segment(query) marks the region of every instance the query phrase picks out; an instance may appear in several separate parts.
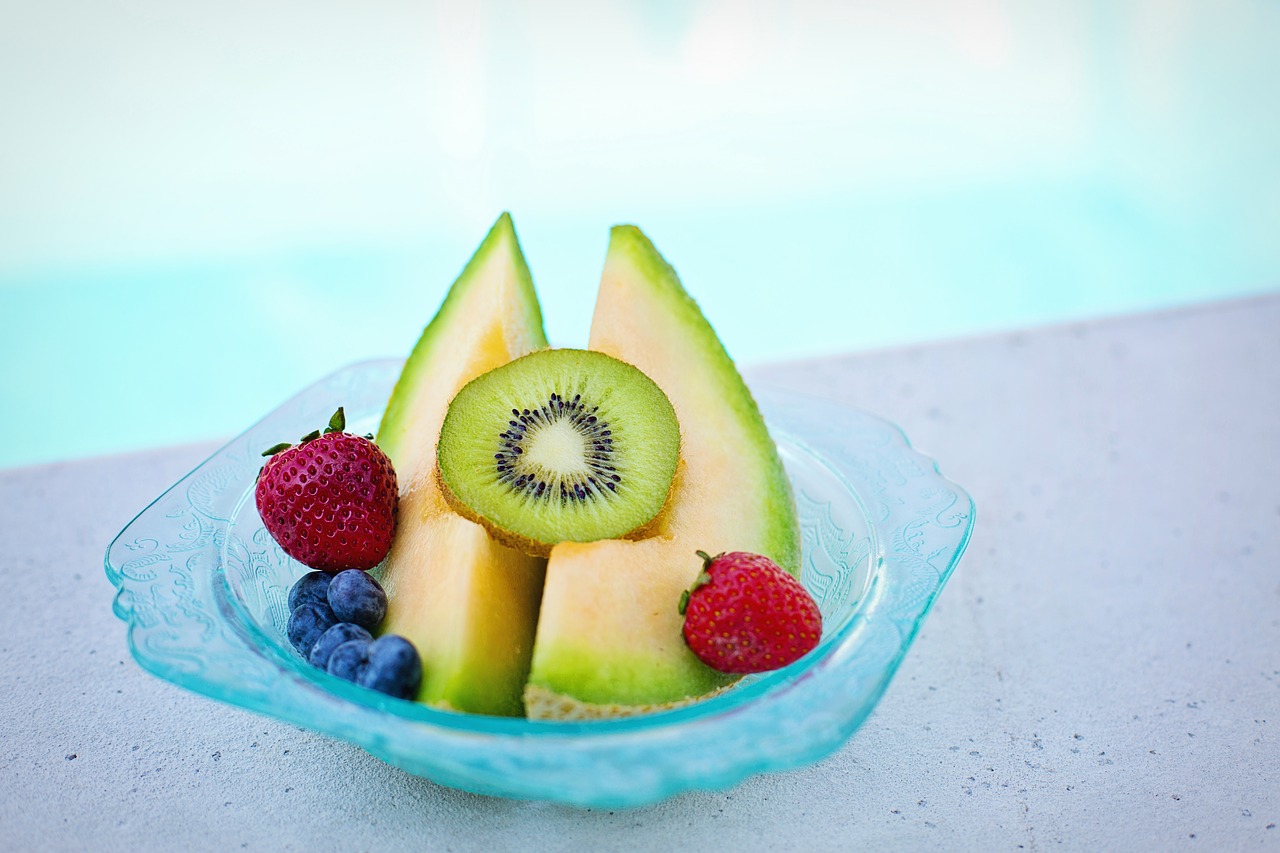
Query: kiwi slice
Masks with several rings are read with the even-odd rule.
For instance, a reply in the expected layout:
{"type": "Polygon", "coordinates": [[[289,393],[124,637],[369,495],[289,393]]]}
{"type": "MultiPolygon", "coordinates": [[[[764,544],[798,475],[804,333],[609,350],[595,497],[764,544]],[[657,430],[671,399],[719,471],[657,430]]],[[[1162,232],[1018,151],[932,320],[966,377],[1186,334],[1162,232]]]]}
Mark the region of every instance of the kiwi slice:
{"type": "Polygon", "coordinates": [[[674,409],[663,391],[638,368],[599,352],[568,349],[548,349],[529,354],[479,376],[462,388],[449,405],[439,440],[437,474],[449,504],[462,515],[484,525],[501,541],[535,555],[547,555],[558,542],[624,538],[636,535],[661,511],[670,490],[679,459],[680,433],[674,409]]]}

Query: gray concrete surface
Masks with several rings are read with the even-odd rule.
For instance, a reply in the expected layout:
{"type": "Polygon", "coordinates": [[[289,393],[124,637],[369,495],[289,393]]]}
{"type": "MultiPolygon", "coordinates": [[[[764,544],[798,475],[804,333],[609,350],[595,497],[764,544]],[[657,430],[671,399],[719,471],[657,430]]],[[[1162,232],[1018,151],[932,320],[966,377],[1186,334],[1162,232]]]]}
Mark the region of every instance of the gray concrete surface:
{"type": "Polygon", "coordinates": [[[887,352],[863,353],[754,370],[751,377],[838,397],[894,420],[976,498],[979,518],[972,544],[881,705],[842,750],[814,767],[753,779],[728,792],[688,794],[638,811],[601,812],[476,797],[405,775],[350,746],[192,695],[144,673],[129,659],[101,564],[106,543],[137,510],[213,448],[196,446],[0,473],[0,583],[4,629],[0,634],[0,848],[8,850],[449,850],[894,849],[911,850],[1280,849],[1280,295],[887,352]]]}

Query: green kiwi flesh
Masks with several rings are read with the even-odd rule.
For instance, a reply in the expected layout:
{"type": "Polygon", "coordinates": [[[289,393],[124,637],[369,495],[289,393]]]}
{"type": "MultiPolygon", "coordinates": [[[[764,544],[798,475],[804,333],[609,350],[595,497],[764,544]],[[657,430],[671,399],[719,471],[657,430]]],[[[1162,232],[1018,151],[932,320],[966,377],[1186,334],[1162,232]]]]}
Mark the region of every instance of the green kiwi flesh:
{"type": "Polygon", "coordinates": [[[674,409],[664,392],[635,366],[598,352],[568,349],[546,349],[529,354],[479,376],[466,385],[450,403],[439,438],[437,475],[448,503],[461,514],[486,526],[498,539],[532,554],[545,555],[559,542],[627,538],[652,521],[666,502],[679,460],[680,432],[674,409]]]}

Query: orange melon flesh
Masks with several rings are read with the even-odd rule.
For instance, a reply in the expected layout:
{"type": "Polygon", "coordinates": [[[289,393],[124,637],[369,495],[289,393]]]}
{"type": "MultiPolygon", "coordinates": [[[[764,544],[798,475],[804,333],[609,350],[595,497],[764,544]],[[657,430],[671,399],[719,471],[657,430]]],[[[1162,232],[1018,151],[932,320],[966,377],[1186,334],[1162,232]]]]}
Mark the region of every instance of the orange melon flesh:
{"type": "Polygon", "coordinates": [[[800,555],[798,522],[789,483],[754,400],[708,322],[648,239],[632,225],[614,228],[591,327],[590,347],[631,363],[649,375],[669,396],[681,425],[681,460],[672,492],[649,540],[559,544],[551,549],[526,700],[528,715],[540,718],[584,718],[620,716],[680,705],[723,689],[734,680],[703,665],[684,645],[678,601],[703,568],[696,551],[744,550],[767,555],[798,577],[800,555]]]}
{"type": "Polygon", "coordinates": [[[401,490],[397,529],[389,557],[379,573],[390,602],[381,632],[403,635],[414,644],[423,659],[424,679],[417,700],[434,706],[480,714],[522,715],[522,692],[529,666],[546,561],[495,543],[484,528],[455,514],[446,504],[433,475],[438,437],[450,399],[472,378],[546,345],[540,309],[509,215],[502,215],[451,289],[436,316],[427,327],[402,370],[377,433],[377,441],[395,465],[401,490]]]}

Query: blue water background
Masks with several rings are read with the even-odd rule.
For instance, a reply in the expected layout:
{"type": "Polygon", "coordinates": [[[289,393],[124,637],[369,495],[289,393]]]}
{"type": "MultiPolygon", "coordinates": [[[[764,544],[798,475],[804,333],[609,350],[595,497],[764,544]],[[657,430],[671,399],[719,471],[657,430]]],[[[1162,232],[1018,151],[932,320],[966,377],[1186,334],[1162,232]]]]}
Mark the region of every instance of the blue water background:
{"type": "Polygon", "coordinates": [[[101,47],[77,68],[114,79],[115,88],[40,61],[51,46],[71,54],[79,39],[36,11],[0,41],[0,91],[19,118],[0,177],[0,408],[9,426],[0,468],[233,435],[307,383],[350,361],[406,353],[494,217],[510,208],[535,277],[552,343],[584,345],[610,224],[635,221],[656,241],[742,364],[856,351],[1263,292],[1280,288],[1280,3],[1079,4],[909,3],[895,12],[853,18],[817,4],[600,4],[604,20],[557,27],[488,3],[477,19],[436,7],[358,12],[322,4],[303,29],[326,50],[297,47],[287,68],[271,66],[278,37],[297,22],[281,11],[268,15],[262,40],[243,44],[239,19],[190,21],[175,13],[129,29],[130,47],[101,47]],[[167,100],[186,76],[211,83],[195,103],[167,100]],[[197,68],[183,48],[213,42],[197,68]],[[112,111],[132,99],[159,111],[112,111]],[[614,37],[618,65],[597,42],[614,37]],[[155,73],[173,68],[178,81],[156,82],[155,73]]]}

